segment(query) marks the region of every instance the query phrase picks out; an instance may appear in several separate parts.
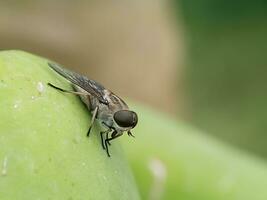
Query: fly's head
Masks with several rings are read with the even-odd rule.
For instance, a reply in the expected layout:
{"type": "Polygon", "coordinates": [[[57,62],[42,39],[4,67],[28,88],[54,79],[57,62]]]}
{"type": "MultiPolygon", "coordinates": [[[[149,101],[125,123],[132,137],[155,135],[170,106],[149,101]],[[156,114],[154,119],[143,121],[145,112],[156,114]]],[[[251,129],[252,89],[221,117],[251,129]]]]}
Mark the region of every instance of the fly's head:
{"type": "Polygon", "coordinates": [[[134,111],[126,110],[120,110],[116,112],[115,112],[113,116],[113,118],[116,123],[119,127],[125,131],[127,131],[129,136],[133,136],[130,131],[132,129],[136,126],[138,121],[138,117],[136,113],[134,111]]]}

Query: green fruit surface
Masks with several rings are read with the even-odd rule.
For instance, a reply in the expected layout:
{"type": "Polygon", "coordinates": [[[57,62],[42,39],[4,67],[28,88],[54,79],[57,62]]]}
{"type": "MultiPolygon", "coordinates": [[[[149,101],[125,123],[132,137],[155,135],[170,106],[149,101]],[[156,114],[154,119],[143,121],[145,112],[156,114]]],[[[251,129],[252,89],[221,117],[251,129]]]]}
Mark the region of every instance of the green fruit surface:
{"type": "Polygon", "coordinates": [[[20,51],[1,51],[0,56],[0,200],[55,200],[66,200],[115,199],[140,199],[133,177],[125,160],[119,143],[114,142],[110,148],[111,158],[107,157],[106,152],[102,149],[99,131],[99,127],[95,126],[90,137],[86,137],[91,117],[86,108],[77,96],[62,93],[48,86],[49,82],[66,89],[72,89],[69,83],[49,68],[47,64],[48,60],[20,51]]]}
{"type": "Polygon", "coordinates": [[[227,145],[208,136],[204,133],[184,123],[147,108],[139,105],[133,109],[139,114],[138,126],[131,132],[135,135],[135,139],[125,137],[119,138],[123,142],[123,146],[134,172],[141,195],[142,199],[187,200],[267,200],[267,165],[266,161],[253,156],[227,145]]]}

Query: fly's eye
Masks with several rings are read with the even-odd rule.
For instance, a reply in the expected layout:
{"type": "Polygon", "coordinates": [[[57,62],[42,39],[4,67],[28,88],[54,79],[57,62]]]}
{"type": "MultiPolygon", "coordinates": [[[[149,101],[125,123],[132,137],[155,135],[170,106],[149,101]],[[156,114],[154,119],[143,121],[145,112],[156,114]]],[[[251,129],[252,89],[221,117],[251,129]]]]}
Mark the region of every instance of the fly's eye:
{"type": "Polygon", "coordinates": [[[138,121],[138,118],[136,113],[132,111],[126,110],[119,110],[121,111],[117,111],[114,115],[114,117],[113,117],[115,121],[119,126],[124,127],[131,127],[131,128],[135,127],[138,121]]]}

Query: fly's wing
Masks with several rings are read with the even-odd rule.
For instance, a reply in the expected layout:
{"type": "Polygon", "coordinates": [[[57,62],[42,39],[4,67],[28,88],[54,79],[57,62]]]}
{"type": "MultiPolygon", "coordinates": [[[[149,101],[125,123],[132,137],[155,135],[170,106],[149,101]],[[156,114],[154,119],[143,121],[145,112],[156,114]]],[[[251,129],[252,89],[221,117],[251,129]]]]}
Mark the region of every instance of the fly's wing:
{"type": "Polygon", "coordinates": [[[88,79],[87,77],[71,71],[63,68],[58,65],[54,63],[48,63],[49,66],[55,71],[62,76],[68,80],[72,83],[80,87],[98,99],[101,103],[108,104],[108,102],[104,97],[105,93],[104,92],[105,88],[100,84],[93,80],[88,79]]]}

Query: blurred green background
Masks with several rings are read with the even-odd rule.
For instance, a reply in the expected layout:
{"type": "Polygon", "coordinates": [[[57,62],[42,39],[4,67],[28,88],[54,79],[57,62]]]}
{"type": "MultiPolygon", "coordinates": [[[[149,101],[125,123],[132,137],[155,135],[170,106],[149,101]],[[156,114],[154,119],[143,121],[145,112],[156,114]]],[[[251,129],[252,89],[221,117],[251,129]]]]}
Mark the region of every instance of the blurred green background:
{"type": "Polygon", "coordinates": [[[50,1],[14,0],[12,1],[0,1],[0,50],[11,49],[20,49],[49,58],[86,75],[100,82],[116,93],[142,103],[171,116],[182,120],[211,136],[242,150],[263,158],[267,158],[267,122],[267,110],[265,105],[267,100],[267,61],[266,57],[267,49],[267,1],[253,1],[201,0],[197,1],[187,0],[124,1],[116,2],[94,1],[50,1]]]}
{"type": "Polygon", "coordinates": [[[267,62],[266,58],[267,48],[267,41],[266,37],[267,31],[267,1],[247,1],[203,0],[199,1],[183,0],[175,2],[180,6],[183,16],[186,32],[188,51],[186,73],[188,101],[190,101],[190,118],[196,126],[233,144],[258,154],[265,157],[267,156],[267,150],[266,146],[267,142],[267,111],[266,107],[267,97],[267,62]]]}

